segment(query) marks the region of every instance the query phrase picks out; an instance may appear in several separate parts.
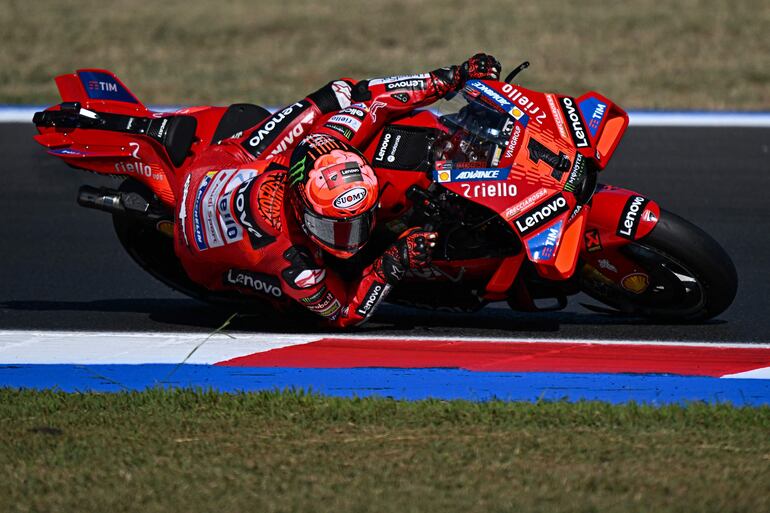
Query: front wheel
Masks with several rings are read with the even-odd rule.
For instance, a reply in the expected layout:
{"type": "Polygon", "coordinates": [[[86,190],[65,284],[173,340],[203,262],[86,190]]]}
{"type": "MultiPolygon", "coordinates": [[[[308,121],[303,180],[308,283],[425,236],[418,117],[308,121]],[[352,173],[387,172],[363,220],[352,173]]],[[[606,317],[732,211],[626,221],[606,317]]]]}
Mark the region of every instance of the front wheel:
{"type": "Polygon", "coordinates": [[[635,271],[622,278],[613,275],[600,258],[599,265],[584,263],[581,273],[581,289],[590,296],[624,313],[670,322],[699,322],[718,316],[730,306],[737,292],[737,272],[730,258],[721,246],[710,236],[698,227],[676,215],[661,209],[660,219],[653,230],[646,236],[617,249],[616,257],[633,266],[635,271]]]}

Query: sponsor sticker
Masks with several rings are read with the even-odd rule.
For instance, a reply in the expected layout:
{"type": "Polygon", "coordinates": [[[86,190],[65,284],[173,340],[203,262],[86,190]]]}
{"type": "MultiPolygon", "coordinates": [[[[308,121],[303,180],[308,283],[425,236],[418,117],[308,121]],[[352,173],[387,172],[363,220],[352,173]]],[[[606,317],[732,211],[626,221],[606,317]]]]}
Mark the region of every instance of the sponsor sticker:
{"type": "Polygon", "coordinates": [[[589,131],[592,137],[596,137],[598,130],[607,111],[607,105],[594,97],[589,97],[579,102],[578,107],[584,118],[587,122],[589,131]]]}
{"type": "Polygon", "coordinates": [[[341,126],[331,123],[327,123],[323,126],[339,133],[344,137],[350,141],[353,137],[355,132],[349,128],[341,126]]]}
{"type": "Polygon", "coordinates": [[[597,262],[599,267],[605,270],[615,273],[619,272],[618,271],[617,267],[612,264],[608,259],[599,259],[597,262]]]}
{"type": "Polygon", "coordinates": [[[586,162],[584,157],[580,153],[576,153],[575,160],[567,180],[564,186],[563,190],[569,192],[574,192],[580,183],[585,173],[586,162]]]}
{"type": "Polygon", "coordinates": [[[505,219],[509,221],[523,211],[529,208],[547,195],[548,193],[547,189],[542,188],[537,191],[526,198],[519,203],[508,208],[504,214],[505,219]]]}
{"type": "Polygon", "coordinates": [[[514,155],[519,143],[520,137],[522,131],[522,127],[520,124],[516,124],[513,134],[508,143],[505,153],[505,159],[511,159],[514,155]]]}
{"type": "Polygon", "coordinates": [[[433,176],[434,181],[441,183],[458,182],[481,181],[507,180],[512,166],[501,168],[455,168],[450,161],[437,161],[434,169],[433,176]]]}
{"type": "Polygon", "coordinates": [[[203,197],[203,202],[201,207],[204,224],[204,228],[208,243],[210,247],[218,247],[224,245],[225,242],[222,231],[220,230],[219,205],[220,196],[230,178],[235,174],[236,169],[228,169],[217,172],[212,178],[211,183],[203,197]]]}
{"type": "Polygon", "coordinates": [[[244,142],[244,147],[253,155],[258,155],[266,149],[275,139],[309,104],[304,101],[300,101],[293,104],[275,113],[264,123],[263,123],[250,133],[248,138],[244,142]]]}
{"type": "Polygon", "coordinates": [[[543,202],[531,209],[521,216],[515,219],[514,224],[515,227],[521,235],[525,235],[546,224],[570,209],[567,200],[560,193],[543,202]]]}
{"type": "Polygon", "coordinates": [[[320,288],[320,289],[310,296],[300,299],[301,302],[307,304],[312,304],[317,303],[329,292],[325,285],[320,288]]]}
{"type": "Polygon", "coordinates": [[[180,230],[183,235],[185,245],[189,248],[190,244],[187,234],[186,220],[187,216],[187,209],[186,204],[192,175],[188,174],[183,187],[183,194],[181,202],[181,206],[178,215],[180,230]]]}
{"type": "Polygon", "coordinates": [[[567,121],[567,125],[572,137],[573,143],[579,148],[584,148],[589,146],[585,127],[572,98],[568,97],[562,97],[560,100],[560,104],[565,117],[567,121]]]}
{"type": "Polygon", "coordinates": [[[515,105],[509,112],[514,118],[519,119],[526,114],[540,125],[546,119],[547,115],[523,92],[511,84],[506,83],[501,88],[507,97],[515,105]]]}
{"type": "Polygon", "coordinates": [[[649,278],[646,274],[640,273],[633,273],[624,277],[621,281],[621,286],[626,290],[635,294],[641,294],[649,287],[649,278]]]}
{"type": "Polygon", "coordinates": [[[254,180],[245,183],[238,188],[233,203],[236,220],[241,225],[248,235],[251,246],[255,250],[266,246],[275,241],[275,238],[263,232],[257,225],[253,217],[250,204],[251,192],[254,185],[254,180]]]}
{"type": "Polygon", "coordinates": [[[193,208],[193,232],[197,248],[202,251],[208,249],[208,246],[203,233],[203,227],[201,219],[200,206],[206,189],[209,184],[214,173],[208,173],[200,183],[196,192],[193,208]]]}
{"type": "Polygon", "coordinates": [[[373,283],[369,288],[365,295],[362,303],[356,310],[357,314],[363,317],[367,317],[374,311],[376,306],[380,302],[387,290],[388,284],[373,283]]]}
{"type": "Polygon", "coordinates": [[[393,84],[407,81],[420,80],[427,80],[430,76],[427,72],[422,74],[414,75],[404,75],[385,77],[381,78],[377,78],[369,80],[369,86],[379,85],[386,84],[393,84]]]}
{"type": "Polygon", "coordinates": [[[129,93],[127,89],[117,82],[113,76],[107,73],[90,71],[79,71],[78,76],[88,97],[94,99],[120,101],[130,103],[138,103],[136,99],[129,93]]]}
{"type": "Polygon", "coordinates": [[[527,240],[527,245],[530,256],[533,261],[547,261],[552,259],[555,254],[556,248],[562,232],[563,222],[561,220],[548,227],[527,240]]]}
{"type": "Polygon", "coordinates": [[[557,107],[554,99],[554,95],[550,94],[546,94],[546,99],[552,114],[554,120],[560,135],[564,139],[568,139],[567,132],[561,115],[557,107]]]}
{"type": "Polygon", "coordinates": [[[223,277],[223,281],[225,285],[243,288],[253,291],[265,296],[278,299],[283,296],[283,292],[281,288],[279,280],[273,276],[261,273],[252,272],[247,270],[235,269],[229,269],[223,277]]]}
{"type": "Polygon", "coordinates": [[[503,110],[512,114],[512,109],[514,108],[514,104],[503,95],[480,80],[473,79],[467,82],[465,87],[468,89],[477,91],[498,106],[503,110]]]}
{"type": "Polygon", "coordinates": [[[64,148],[62,149],[56,149],[48,150],[48,153],[53,155],[76,156],[80,156],[87,155],[87,153],[81,151],[68,148],[64,148]]]}
{"type": "Polygon", "coordinates": [[[361,120],[364,118],[368,109],[365,109],[365,106],[360,108],[354,105],[359,105],[361,104],[356,104],[341,110],[340,114],[353,116],[361,120]]]}
{"type": "Polygon", "coordinates": [[[487,183],[483,182],[478,184],[461,183],[461,187],[464,197],[469,198],[490,198],[499,197],[512,198],[517,196],[518,190],[516,184],[505,181],[497,181],[493,183],[487,183]]]}
{"type": "Polygon", "coordinates": [[[295,142],[300,140],[307,128],[311,127],[315,121],[315,112],[312,111],[308,113],[292,128],[287,133],[270,153],[267,157],[273,157],[284,152],[291,147],[295,142]]]}
{"type": "Polygon", "coordinates": [[[584,241],[586,249],[588,253],[599,251],[603,249],[600,236],[599,231],[595,229],[585,231],[584,237],[584,241]]]}
{"type": "Polygon", "coordinates": [[[325,269],[307,269],[300,272],[296,277],[294,281],[295,285],[299,288],[309,288],[316,285],[324,280],[326,273],[325,269]]]}
{"type": "Polygon", "coordinates": [[[615,235],[630,240],[634,240],[638,228],[642,213],[650,200],[642,196],[635,195],[630,197],[627,201],[621,214],[615,235]]]}
{"type": "Polygon", "coordinates": [[[329,118],[328,122],[344,126],[349,128],[352,130],[357,131],[361,125],[361,121],[350,115],[337,114],[329,118]]]}
{"type": "Polygon", "coordinates": [[[347,82],[343,81],[334,81],[331,85],[332,89],[339,104],[342,109],[348,107],[351,103],[351,86],[347,82]]]}
{"type": "Polygon", "coordinates": [[[364,201],[368,194],[367,190],[362,187],[355,187],[348,190],[337,196],[333,202],[334,207],[342,209],[352,209],[364,201]]]}

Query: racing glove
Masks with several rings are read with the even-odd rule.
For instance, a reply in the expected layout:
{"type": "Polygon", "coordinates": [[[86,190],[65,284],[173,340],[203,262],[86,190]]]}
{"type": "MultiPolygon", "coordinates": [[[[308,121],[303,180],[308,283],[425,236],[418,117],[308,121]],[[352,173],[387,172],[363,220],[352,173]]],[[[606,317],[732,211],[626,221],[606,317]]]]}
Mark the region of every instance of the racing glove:
{"type": "Polygon", "coordinates": [[[468,79],[489,79],[498,80],[501,70],[501,66],[495,57],[483,53],[479,53],[467,59],[459,68],[461,87],[468,79]]]}
{"type": "Polygon", "coordinates": [[[499,75],[501,70],[501,65],[494,57],[483,53],[479,53],[470,58],[462,64],[438,69],[433,72],[433,76],[437,79],[435,85],[438,97],[443,97],[448,94],[460,90],[465,84],[467,80],[474,79],[499,79],[499,75]]]}
{"type": "Polygon", "coordinates": [[[390,284],[394,284],[401,280],[408,269],[420,269],[429,265],[433,249],[436,245],[437,233],[417,227],[405,231],[397,241],[387,249],[381,258],[378,268],[378,273],[383,280],[390,284]]]}

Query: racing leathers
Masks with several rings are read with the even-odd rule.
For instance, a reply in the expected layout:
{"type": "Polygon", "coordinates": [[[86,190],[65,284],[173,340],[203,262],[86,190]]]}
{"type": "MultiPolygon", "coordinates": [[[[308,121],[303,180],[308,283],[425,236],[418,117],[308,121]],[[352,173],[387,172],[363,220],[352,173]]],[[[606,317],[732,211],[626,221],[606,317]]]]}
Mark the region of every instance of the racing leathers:
{"type": "Polygon", "coordinates": [[[289,160],[292,150],[300,141],[310,139],[322,144],[362,147],[391,119],[419,107],[429,104],[462,86],[467,78],[485,78],[499,74],[499,66],[493,58],[484,55],[472,58],[464,64],[417,75],[378,78],[356,82],[347,78],[332,82],[300,101],[281,109],[241,136],[223,141],[199,156],[179,183],[175,230],[175,250],[190,278],[210,290],[250,294],[280,304],[297,303],[326,319],[330,325],[342,327],[358,324],[369,318],[392,286],[400,281],[407,269],[427,266],[436,235],[420,228],[408,229],[392,246],[362,270],[358,278],[347,282],[325,264],[322,252],[304,233],[284,195],[290,177],[289,160]]]}

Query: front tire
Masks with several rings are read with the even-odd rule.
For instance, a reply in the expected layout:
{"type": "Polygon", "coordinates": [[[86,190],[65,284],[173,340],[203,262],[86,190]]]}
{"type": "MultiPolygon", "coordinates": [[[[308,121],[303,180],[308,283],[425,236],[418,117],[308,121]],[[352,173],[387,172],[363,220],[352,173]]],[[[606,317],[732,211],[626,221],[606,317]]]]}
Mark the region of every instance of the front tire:
{"type": "Polygon", "coordinates": [[[598,270],[584,268],[581,277],[581,289],[590,296],[626,314],[671,322],[701,322],[718,316],[732,304],[737,291],[737,272],[731,259],[720,245],[708,234],[693,224],[670,212],[661,209],[660,218],[654,229],[646,236],[619,249],[622,255],[633,262],[650,280],[643,293],[633,293],[597,274],[598,270]]]}

